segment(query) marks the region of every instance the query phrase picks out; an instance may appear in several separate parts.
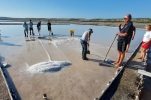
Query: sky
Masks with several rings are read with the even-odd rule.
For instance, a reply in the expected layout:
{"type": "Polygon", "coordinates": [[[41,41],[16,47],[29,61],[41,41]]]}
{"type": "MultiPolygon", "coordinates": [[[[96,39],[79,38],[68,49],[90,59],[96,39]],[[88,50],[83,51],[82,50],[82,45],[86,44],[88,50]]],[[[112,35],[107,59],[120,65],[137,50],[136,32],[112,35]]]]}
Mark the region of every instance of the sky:
{"type": "Polygon", "coordinates": [[[132,14],[133,18],[150,18],[151,16],[150,9],[151,11],[151,0],[0,0],[0,17],[14,17],[25,18],[29,17],[44,18],[88,18],[121,18],[125,15],[129,13],[132,14]]]}

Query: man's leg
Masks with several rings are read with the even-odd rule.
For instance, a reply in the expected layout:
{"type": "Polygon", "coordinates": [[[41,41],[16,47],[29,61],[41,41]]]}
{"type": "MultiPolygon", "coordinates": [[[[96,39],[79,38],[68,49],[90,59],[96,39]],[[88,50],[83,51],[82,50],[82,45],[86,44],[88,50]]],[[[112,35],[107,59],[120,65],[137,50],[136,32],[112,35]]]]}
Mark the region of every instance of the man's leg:
{"type": "Polygon", "coordinates": [[[86,56],[87,52],[87,42],[86,42],[82,40],[81,39],[82,51],[82,59],[84,60],[88,60],[86,56]]]}
{"type": "Polygon", "coordinates": [[[82,59],[84,59],[84,45],[82,40],[80,40],[82,48],[82,59]]]}
{"type": "Polygon", "coordinates": [[[31,35],[31,28],[29,29],[30,33],[30,37],[31,35]]]}
{"type": "Polygon", "coordinates": [[[125,52],[122,52],[121,55],[119,62],[119,63],[116,64],[117,67],[120,67],[125,57],[125,52]]]}
{"type": "Polygon", "coordinates": [[[34,32],[32,27],[32,34],[34,37],[34,32]]]}
{"type": "Polygon", "coordinates": [[[118,58],[114,63],[115,65],[119,63],[121,57],[121,53],[122,52],[118,51],[118,58]]]}
{"type": "Polygon", "coordinates": [[[130,46],[130,44],[127,44],[126,49],[126,51],[127,53],[130,46]]]}
{"type": "Polygon", "coordinates": [[[24,34],[26,38],[26,30],[24,30],[24,34]]]}
{"type": "Polygon", "coordinates": [[[52,31],[48,30],[49,31],[49,35],[50,37],[50,32],[52,31]]]}
{"type": "Polygon", "coordinates": [[[120,44],[119,49],[118,47],[120,55],[118,61],[119,62],[115,65],[117,68],[120,67],[125,57],[125,53],[127,45],[127,42],[126,44],[127,41],[121,41],[120,44]]]}
{"type": "Polygon", "coordinates": [[[28,38],[28,29],[26,30],[27,34],[26,34],[28,38]]]}
{"type": "Polygon", "coordinates": [[[87,56],[86,58],[87,50],[87,42],[84,42],[84,60],[88,60],[87,56]]]}
{"type": "Polygon", "coordinates": [[[142,59],[140,60],[144,61],[145,59],[146,53],[146,49],[143,48],[142,51],[142,59]]]}

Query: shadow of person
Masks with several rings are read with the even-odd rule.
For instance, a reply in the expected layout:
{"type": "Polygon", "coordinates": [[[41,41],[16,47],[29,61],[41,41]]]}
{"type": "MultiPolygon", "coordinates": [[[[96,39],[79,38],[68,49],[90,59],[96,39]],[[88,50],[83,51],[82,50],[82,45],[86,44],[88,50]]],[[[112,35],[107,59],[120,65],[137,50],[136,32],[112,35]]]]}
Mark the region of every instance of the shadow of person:
{"type": "Polygon", "coordinates": [[[127,68],[135,70],[141,69],[145,69],[146,64],[145,66],[144,63],[144,62],[135,61],[131,61],[127,66],[127,68]]]}
{"type": "Polygon", "coordinates": [[[89,58],[89,61],[92,61],[98,63],[102,60],[98,59],[89,58]]]}

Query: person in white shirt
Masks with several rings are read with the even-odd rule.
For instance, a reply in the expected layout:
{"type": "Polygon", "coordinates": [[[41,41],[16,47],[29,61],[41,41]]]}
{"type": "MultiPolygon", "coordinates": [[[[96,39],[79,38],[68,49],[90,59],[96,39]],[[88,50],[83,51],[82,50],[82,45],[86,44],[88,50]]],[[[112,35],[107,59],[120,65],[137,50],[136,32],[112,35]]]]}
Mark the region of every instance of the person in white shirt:
{"type": "Polygon", "coordinates": [[[138,58],[141,59],[143,62],[145,59],[146,53],[149,48],[150,48],[151,44],[151,25],[146,25],[145,29],[146,27],[146,33],[144,35],[141,47],[141,56],[138,58]]]}
{"type": "Polygon", "coordinates": [[[86,57],[87,51],[87,46],[89,45],[90,37],[93,32],[94,31],[90,28],[89,30],[84,32],[80,41],[82,46],[82,59],[84,60],[88,60],[87,55],[86,57]]]}

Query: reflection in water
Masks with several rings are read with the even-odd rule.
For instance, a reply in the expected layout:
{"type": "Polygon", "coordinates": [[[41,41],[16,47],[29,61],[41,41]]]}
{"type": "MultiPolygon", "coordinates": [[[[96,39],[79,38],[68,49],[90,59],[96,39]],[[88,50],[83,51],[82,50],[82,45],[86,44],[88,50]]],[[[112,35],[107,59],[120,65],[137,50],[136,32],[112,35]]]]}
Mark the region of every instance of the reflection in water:
{"type": "Polygon", "coordinates": [[[1,38],[1,29],[0,32],[0,41],[2,41],[1,38]]]}
{"type": "Polygon", "coordinates": [[[0,45],[13,46],[23,46],[21,45],[15,44],[7,42],[0,41],[0,45]]]}
{"type": "Polygon", "coordinates": [[[5,58],[1,56],[0,57],[0,63],[4,62],[5,60],[5,58]]]}
{"type": "Polygon", "coordinates": [[[0,43],[2,41],[1,36],[0,34],[0,43]]]}

